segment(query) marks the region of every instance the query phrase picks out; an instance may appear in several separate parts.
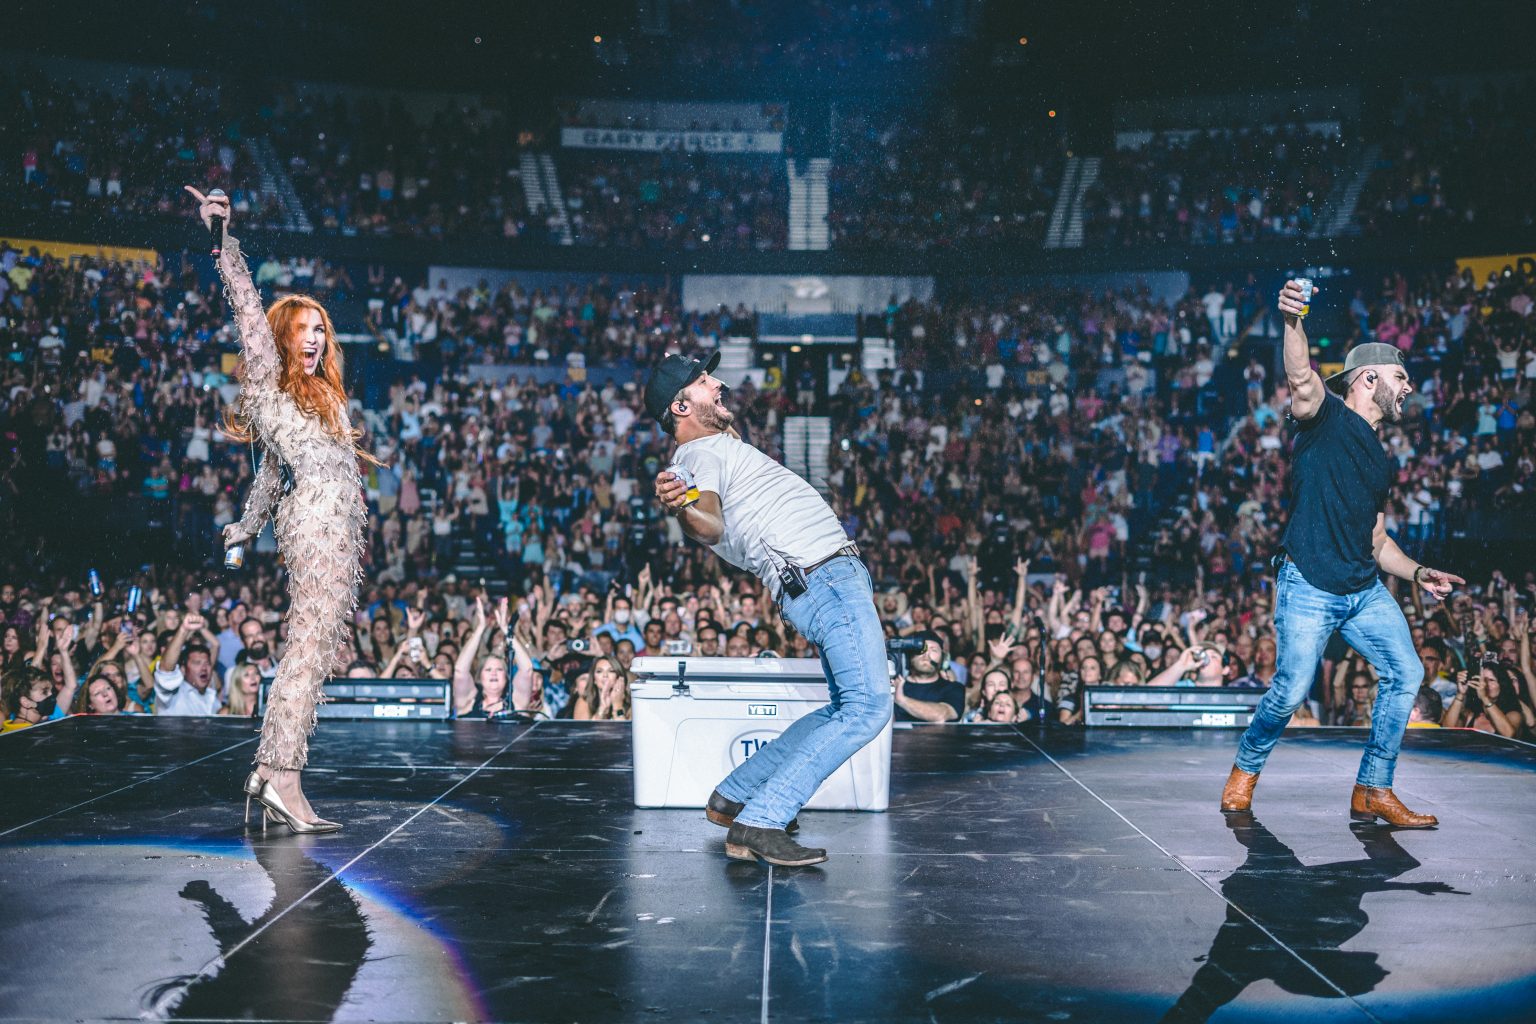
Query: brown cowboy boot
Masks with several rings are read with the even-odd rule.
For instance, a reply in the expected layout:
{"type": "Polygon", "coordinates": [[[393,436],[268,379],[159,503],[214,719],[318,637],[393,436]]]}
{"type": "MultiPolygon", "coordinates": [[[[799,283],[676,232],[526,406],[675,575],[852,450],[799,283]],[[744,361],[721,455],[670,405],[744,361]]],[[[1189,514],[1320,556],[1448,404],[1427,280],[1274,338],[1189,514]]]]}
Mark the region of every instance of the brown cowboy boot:
{"type": "Polygon", "coordinates": [[[1242,812],[1250,810],[1254,791],[1259,773],[1249,773],[1234,765],[1224,788],[1221,799],[1221,811],[1226,812],[1242,812]]]}
{"type": "Polygon", "coordinates": [[[726,838],[725,849],[728,858],[751,861],[760,858],[770,864],[789,867],[809,866],[828,860],[826,849],[821,848],[807,848],[800,845],[782,829],[761,828],[737,823],[731,826],[726,838]]]}
{"type": "MultiPolygon", "coordinates": [[[[735,817],[746,807],[743,803],[731,801],[718,791],[714,789],[706,805],[706,819],[713,823],[728,828],[735,824],[735,817]]],[[[784,831],[792,835],[799,831],[798,817],[789,822],[784,831]]]]}
{"type": "Polygon", "coordinates": [[[1429,828],[1438,826],[1438,820],[1435,816],[1413,812],[1398,799],[1390,788],[1371,788],[1356,783],[1352,793],[1350,817],[1358,821],[1373,821],[1378,817],[1393,826],[1404,828],[1429,828]]]}

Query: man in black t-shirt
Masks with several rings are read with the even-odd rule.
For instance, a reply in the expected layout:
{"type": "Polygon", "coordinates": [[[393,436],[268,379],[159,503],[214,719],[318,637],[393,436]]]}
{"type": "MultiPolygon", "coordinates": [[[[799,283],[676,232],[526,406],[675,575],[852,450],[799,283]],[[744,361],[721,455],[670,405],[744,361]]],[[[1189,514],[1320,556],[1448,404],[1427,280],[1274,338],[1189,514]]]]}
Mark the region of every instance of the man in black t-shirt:
{"type": "Polygon", "coordinates": [[[1243,736],[1221,800],[1222,811],[1248,811],[1260,770],[1294,711],[1309,693],[1325,646],[1335,629],[1373,664],[1380,678],[1371,729],[1351,800],[1351,817],[1359,821],[1379,818],[1399,827],[1433,827],[1435,816],[1411,812],[1391,792],[1395,763],[1423,673],[1406,620],[1378,574],[1384,572],[1415,583],[1436,599],[1444,598],[1462,578],[1417,564],[1386,534],[1384,512],[1393,470],[1375,431],[1381,423],[1400,421],[1404,401],[1413,389],[1397,348],[1387,344],[1365,343],[1349,351],[1344,370],[1324,382],[1313,368],[1301,318],[1308,300],[1297,281],[1287,281],[1277,303],[1285,319],[1283,354],[1297,436],[1294,443],[1292,512],[1283,540],[1284,558],[1278,576],[1274,621],[1279,650],[1275,675],[1243,736]]]}
{"type": "Polygon", "coordinates": [[[896,721],[918,721],[939,723],[957,721],[964,710],[965,688],[958,682],[942,675],[945,655],[941,637],[933,631],[921,631],[912,637],[924,640],[924,650],[911,656],[905,677],[898,677],[896,682],[895,705],[896,721]]]}

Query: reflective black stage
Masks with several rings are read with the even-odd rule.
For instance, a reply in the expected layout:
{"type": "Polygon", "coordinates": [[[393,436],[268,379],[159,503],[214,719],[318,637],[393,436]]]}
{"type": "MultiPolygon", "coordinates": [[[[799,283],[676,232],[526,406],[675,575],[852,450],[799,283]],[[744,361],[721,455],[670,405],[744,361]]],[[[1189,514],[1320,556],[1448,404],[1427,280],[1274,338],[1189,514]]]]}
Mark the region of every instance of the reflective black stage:
{"type": "Polygon", "coordinates": [[[80,720],[40,727],[0,740],[0,854],[1,1018],[80,1019],[149,1015],[270,1020],[783,1021],[1532,1021],[1536,1011],[1536,749],[1468,733],[1411,732],[1399,773],[1399,792],[1411,806],[1440,815],[1438,832],[1349,826],[1347,804],[1362,733],[1287,735],[1259,785],[1257,819],[1226,820],[1215,808],[1236,738],[1231,732],[1125,731],[1039,735],[1010,727],[898,730],[889,814],[806,813],[803,838],[833,851],[821,869],[774,870],[724,859],[721,831],[696,812],[632,809],[627,726],[322,722],[307,790],[323,814],[347,823],[341,834],[306,839],[242,829],[236,793],[255,744],[249,725],[227,720],[80,720]]]}

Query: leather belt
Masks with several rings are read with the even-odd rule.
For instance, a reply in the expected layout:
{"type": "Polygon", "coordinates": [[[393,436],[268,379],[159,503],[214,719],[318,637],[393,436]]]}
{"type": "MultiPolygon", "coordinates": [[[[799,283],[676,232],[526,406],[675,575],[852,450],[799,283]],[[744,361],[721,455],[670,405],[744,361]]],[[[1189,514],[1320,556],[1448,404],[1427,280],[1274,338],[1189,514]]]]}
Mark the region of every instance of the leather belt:
{"type": "Polygon", "coordinates": [[[850,557],[857,558],[861,556],[856,543],[850,543],[840,548],[831,555],[807,567],[803,571],[808,574],[824,566],[834,560],[841,557],[850,557]]]}

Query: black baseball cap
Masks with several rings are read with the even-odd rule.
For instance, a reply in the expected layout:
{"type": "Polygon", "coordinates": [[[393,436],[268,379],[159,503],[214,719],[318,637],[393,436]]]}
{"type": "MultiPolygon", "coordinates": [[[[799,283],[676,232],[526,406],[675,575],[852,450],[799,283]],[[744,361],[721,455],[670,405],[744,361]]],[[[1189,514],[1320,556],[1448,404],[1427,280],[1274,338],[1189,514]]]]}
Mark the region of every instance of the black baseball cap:
{"type": "Polygon", "coordinates": [[[720,352],[716,350],[703,359],[693,358],[674,353],[666,356],[652,371],[646,383],[644,399],[647,411],[665,427],[668,423],[668,410],[675,396],[682,390],[701,376],[713,372],[719,363],[720,352]]]}

